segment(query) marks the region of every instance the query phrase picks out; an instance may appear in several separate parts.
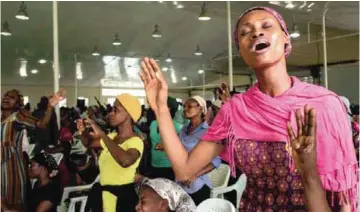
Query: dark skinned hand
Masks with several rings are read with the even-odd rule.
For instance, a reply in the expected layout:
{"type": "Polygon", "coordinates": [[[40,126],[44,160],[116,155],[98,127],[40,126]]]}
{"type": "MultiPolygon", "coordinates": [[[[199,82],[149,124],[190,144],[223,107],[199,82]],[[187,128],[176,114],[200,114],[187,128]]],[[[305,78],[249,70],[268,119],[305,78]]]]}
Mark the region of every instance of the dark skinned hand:
{"type": "Polygon", "coordinates": [[[302,175],[314,172],[316,172],[316,112],[314,108],[310,109],[309,105],[305,105],[304,112],[305,118],[304,120],[301,112],[301,108],[296,110],[296,117],[298,130],[297,137],[295,134],[289,122],[287,125],[288,133],[290,137],[292,155],[295,161],[295,165],[302,175]]]}

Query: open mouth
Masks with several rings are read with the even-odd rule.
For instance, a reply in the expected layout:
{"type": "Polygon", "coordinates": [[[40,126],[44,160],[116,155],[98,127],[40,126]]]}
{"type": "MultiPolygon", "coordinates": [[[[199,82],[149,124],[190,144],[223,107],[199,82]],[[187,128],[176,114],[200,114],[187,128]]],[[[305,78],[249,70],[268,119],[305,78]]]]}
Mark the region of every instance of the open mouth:
{"type": "Polygon", "coordinates": [[[264,43],[259,43],[261,44],[257,44],[255,47],[255,50],[258,51],[262,50],[270,46],[268,45],[270,44],[264,43]]]}
{"type": "Polygon", "coordinates": [[[264,40],[259,40],[255,42],[252,47],[252,50],[256,52],[260,52],[260,51],[264,50],[270,46],[270,43],[268,41],[264,40]]]}

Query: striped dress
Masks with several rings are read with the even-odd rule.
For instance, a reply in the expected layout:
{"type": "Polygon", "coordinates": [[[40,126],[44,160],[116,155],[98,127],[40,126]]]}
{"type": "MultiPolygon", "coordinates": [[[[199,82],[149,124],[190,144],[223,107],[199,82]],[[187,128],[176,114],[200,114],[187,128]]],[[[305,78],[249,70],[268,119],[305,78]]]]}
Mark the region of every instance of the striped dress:
{"type": "Polygon", "coordinates": [[[19,111],[11,114],[11,115],[1,122],[1,197],[1,201],[5,203],[10,209],[21,209],[24,207],[26,198],[27,178],[27,168],[24,162],[22,144],[23,132],[24,126],[34,127],[38,120],[25,111],[19,111]]]}

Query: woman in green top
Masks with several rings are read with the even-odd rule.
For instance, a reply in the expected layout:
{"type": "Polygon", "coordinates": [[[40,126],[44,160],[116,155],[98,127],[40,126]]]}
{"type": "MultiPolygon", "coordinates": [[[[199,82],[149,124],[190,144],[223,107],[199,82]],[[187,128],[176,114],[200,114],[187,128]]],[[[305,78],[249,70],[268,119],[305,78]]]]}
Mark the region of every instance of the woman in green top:
{"type": "MultiPolygon", "coordinates": [[[[175,175],[173,171],[170,163],[161,143],[161,137],[159,131],[158,122],[155,120],[150,123],[150,129],[151,151],[151,163],[152,167],[150,175],[151,175],[151,178],[159,178],[159,177],[168,179],[174,181],[175,179],[175,175]]],[[[174,120],[174,118],[178,108],[178,103],[175,98],[168,97],[167,103],[170,110],[171,116],[173,120],[173,123],[177,133],[181,131],[182,126],[183,125],[174,120]]]]}

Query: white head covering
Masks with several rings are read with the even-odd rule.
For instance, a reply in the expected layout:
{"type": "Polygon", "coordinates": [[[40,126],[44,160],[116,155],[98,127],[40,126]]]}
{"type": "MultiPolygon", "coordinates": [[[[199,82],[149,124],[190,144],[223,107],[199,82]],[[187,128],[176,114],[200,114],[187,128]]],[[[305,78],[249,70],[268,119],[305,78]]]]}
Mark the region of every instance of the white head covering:
{"type": "Polygon", "coordinates": [[[201,97],[197,95],[190,98],[193,99],[197,101],[198,103],[202,108],[202,112],[205,116],[206,112],[207,114],[207,110],[206,101],[204,100],[205,99],[201,97]]]}
{"type": "Polygon", "coordinates": [[[196,210],[196,206],[195,204],[191,198],[178,184],[174,182],[164,178],[160,178],[152,179],[144,178],[139,184],[137,191],[139,193],[141,188],[145,185],[148,186],[154,190],[162,199],[167,199],[170,210],[177,212],[195,212],[196,210]]]}

